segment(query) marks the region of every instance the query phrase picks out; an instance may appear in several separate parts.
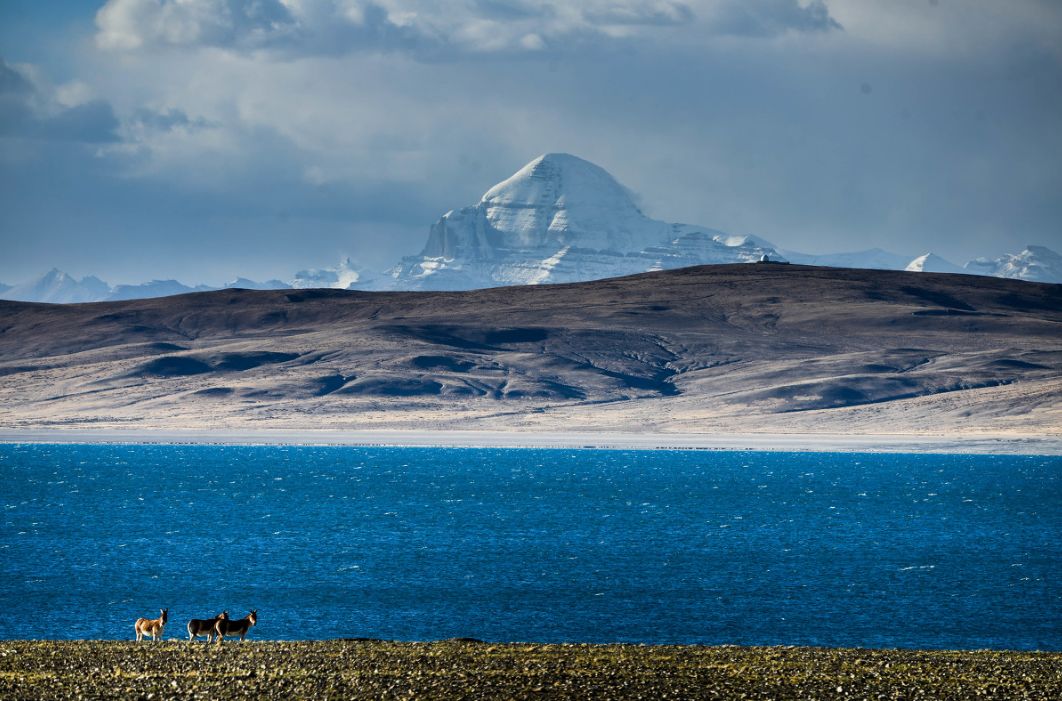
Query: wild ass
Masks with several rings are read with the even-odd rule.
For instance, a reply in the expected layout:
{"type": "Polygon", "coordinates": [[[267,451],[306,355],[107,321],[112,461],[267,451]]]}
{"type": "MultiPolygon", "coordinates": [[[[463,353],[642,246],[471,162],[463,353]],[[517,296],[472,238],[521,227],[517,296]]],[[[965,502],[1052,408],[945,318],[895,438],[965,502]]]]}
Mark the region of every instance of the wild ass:
{"type": "Polygon", "coordinates": [[[195,638],[202,636],[206,637],[208,643],[213,642],[215,634],[215,626],[219,620],[228,620],[228,612],[225,610],[211,619],[192,619],[188,621],[187,628],[190,642],[194,642],[195,638]]]}
{"type": "Polygon", "coordinates": [[[225,635],[239,635],[241,641],[243,641],[250,628],[257,624],[257,610],[252,610],[249,615],[241,619],[237,620],[219,619],[215,625],[215,630],[217,634],[216,641],[219,645],[222,642],[225,635]]]}
{"type": "Polygon", "coordinates": [[[160,611],[160,618],[154,619],[138,618],[135,624],[136,641],[141,641],[145,635],[150,635],[154,641],[161,639],[165,625],[168,620],[168,608],[160,611]]]}

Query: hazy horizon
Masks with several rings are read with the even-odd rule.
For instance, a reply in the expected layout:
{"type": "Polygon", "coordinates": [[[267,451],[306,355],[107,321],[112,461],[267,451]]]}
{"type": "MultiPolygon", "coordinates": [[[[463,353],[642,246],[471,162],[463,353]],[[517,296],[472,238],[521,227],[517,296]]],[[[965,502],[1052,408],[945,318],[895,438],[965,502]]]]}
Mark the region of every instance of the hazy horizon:
{"type": "Polygon", "coordinates": [[[432,223],[448,210],[476,203],[483,192],[541,153],[562,151],[593,161],[631,189],[648,216],[762,237],[780,248],[815,254],[879,248],[913,257],[931,251],[959,265],[972,258],[1017,252],[1030,243],[1062,250],[1062,5],[1046,1],[904,0],[884,6],[852,0],[590,0],[578,4],[511,0],[470,0],[443,6],[411,0],[185,0],[82,0],[56,4],[8,0],[0,8],[0,282],[16,285],[55,267],[78,277],[94,274],[115,285],[161,278],[217,285],[233,278],[287,278],[299,269],[332,266],[345,257],[376,271],[420,251],[432,223]]]}

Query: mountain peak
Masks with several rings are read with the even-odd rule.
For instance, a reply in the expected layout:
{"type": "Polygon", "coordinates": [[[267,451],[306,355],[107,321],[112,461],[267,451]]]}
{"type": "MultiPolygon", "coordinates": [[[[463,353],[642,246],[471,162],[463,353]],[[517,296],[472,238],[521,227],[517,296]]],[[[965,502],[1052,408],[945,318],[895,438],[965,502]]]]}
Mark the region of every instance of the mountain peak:
{"type": "Polygon", "coordinates": [[[57,268],[53,268],[38,278],[11,287],[4,291],[5,298],[17,300],[59,303],[85,302],[104,298],[110,291],[109,286],[91,275],[80,281],[57,268]]]}
{"type": "Polygon", "coordinates": [[[512,208],[542,207],[567,210],[571,214],[586,208],[598,209],[609,208],[616,214],[624,216],[642,216],[632,199],[630,192],[602,168],[584,159],[565,153],[548,153],[535,158],[510,177],[489,189],[483,196],[481,202],[489,207],[512,208]]]}
{"type": "Polygon", "coordinates": [[[68,279],[75,280],[65,272],[56,267],[55,266],[39,278],[40,281],[50,281],[48,282],[59,280],[59,281],[68,279]]]}
{"type": "Polygon", "coordinates": [[[1062,282],[1062,256],[1045,246],[1029,244],[1018,254],[1007,254],[995,259],[979,258],[969,262],[965,266],[967,271],[977,274],[1035,281],[1057,283],[1062,282]]]}
{"type": "Polygon", "coordinates": [[[508,178],[490,188],[476,205],[448,211],[433,226],[421,255],[407,258],[390,273],[395,286],[422,289],[462,289],[510,284],[533,284],[593,279],[696,264],[759,260],[764,254],[781,258],[769,243],[751,236],[730,236],[711,229],[650,219],[637,208],[632,193],[602,168],[582,158],[567,153],[546,153],[533,159],[508,178]]]}
{"type": "Polygon", "coordinates": [[[660,241],[666,236],[662,230],[656,230],[646,238],[647,219],[634,203],[631,193],[604,169],[584,159],[566,153],[546,153],[532,160],[511,176],[489,189],[483,196],[478,206],[496,239],[495,245],[504,248],[551,247],[557,250],[566,246],[601,251],[627,251],[660,241]]]}
{"type": "Polygon", "coordinates": [[[911,272],[934,272],[957,273],[965,272],[963,269],[956,265],[932,252],[929,252],[914,259],[906,266],[905,270],[911,272]]]}
{"type": "Polygon", "coordinates": [[[319,269],[308,269],[299,271],[285,286],[297,289],[316,288],[349,289],[364,288],[369,284],[375,281],[375,276],[354,263],[350,257],[346,257],[335,267],[319,269]]]}

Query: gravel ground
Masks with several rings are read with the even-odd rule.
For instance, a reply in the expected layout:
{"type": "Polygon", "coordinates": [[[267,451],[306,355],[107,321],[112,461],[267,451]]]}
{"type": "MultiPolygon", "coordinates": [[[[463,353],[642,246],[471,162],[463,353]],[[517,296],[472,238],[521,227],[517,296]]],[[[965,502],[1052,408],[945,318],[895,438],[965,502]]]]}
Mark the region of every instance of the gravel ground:
{"type": "Polygon", "coordinates": [[[1062,653],[909,651],[778,647],[736,647],[494,644],[469,641],[406,643],[372,641],[256,642],[215,644],[167,642],[67,641],[0,641],[0,699],[166,698],[371,698],[514,699],[563,698],[654,699],[710,698],[745,699],[1062,699],[1062,653]]]}

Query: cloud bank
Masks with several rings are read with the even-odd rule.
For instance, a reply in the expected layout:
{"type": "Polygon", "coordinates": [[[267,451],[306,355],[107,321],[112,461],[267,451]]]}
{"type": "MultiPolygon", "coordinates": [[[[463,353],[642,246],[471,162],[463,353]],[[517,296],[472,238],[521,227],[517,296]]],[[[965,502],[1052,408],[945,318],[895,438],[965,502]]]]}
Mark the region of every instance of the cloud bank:
{"type": "Polygon", "coordinates": [[[534,0],[459,0],[443,3],[421,0],[260,0],[251,3],[234,0],[111,0],[97,13],[97,43],[102,49],[120,51],[149,50],[160,47],[212,46],[242,52],[269,51],[290,57],[372,50],[405,51],[424,59],[502,53],[531,54],[622,42],[665,40],[667,27],[694,26],[706,33],[771,36],[791,31],[823,31],[840,28],[822,0],[802,4],[795,0],[722,0],[688,3],[677,0],[586,0],[577,3],[534,0]]]}
{"type": "Polygon", "coordinates": [[[931,250],[953,260],[999,255],[1033,242],[1062,248],[1062,93],[1062,4],[1042,0],[869,3],[859,0],[593,0],[578,3],[525,0],[108,0],[82,13],[71,3],[69,23],[82,33],[40,40],[37,61],[7,54],[0,65],[0,282],[12,282],[58,265],[78,276],[97,274],[122,283],[159,275],[219,284],[237,275],[265,278],[288,275],[293,268],[325,266],[346,255],[371,268],[419,248],[431,223],[444,211],[475,202],[485,190],[540,153],[565,150],[598,163],[642,196],[640,203],[650,215],[764,237],[782,247],[819,253],[880,247],[915,256],[931,250]]]}

